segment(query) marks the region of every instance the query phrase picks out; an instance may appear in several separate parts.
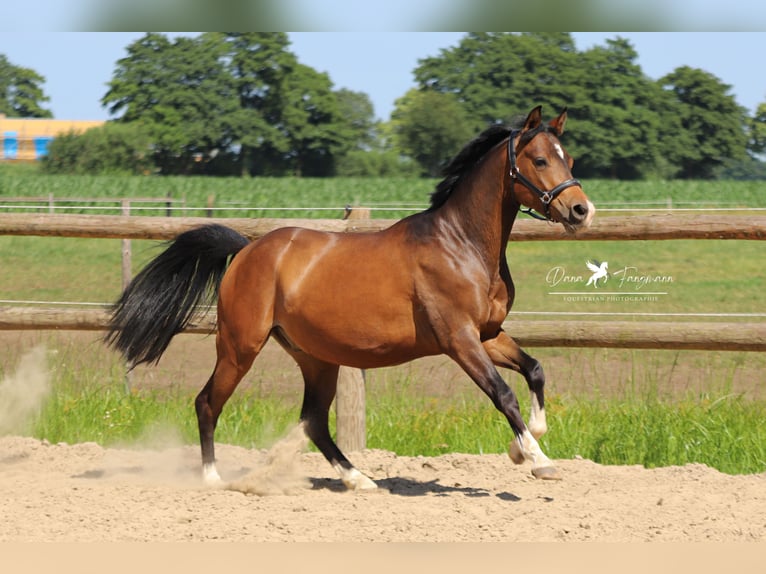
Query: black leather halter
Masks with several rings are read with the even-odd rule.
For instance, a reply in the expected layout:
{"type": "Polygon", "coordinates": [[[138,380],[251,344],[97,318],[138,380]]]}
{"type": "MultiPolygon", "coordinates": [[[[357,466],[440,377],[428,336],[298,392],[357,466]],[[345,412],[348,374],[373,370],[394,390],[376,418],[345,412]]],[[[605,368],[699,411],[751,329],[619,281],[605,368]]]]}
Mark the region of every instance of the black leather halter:
{"type": "MultiPolygon", "coordinates": [[[[542,190],[538,187],[519,171],[517,164],[516,152],[513,143],[516,138],[521,132],[521,130],[513,130],[510,135],[508,141],[508,153],[510,165],[510,175],[512,180],[512,184],[516,182],[520,183],[538,196],[542,203],[544,208],[544,215],[537,214],[532,208],[521,209],[521,211],[537,219],[551,221],[550,212],[550,204],[559,194],[569,187],[577,185],[581,185],[579,180],[571,178],[560,183],[551,190],[547,191],[542,190]]],[[[547,130],[547,126],[541,125],[526,133],[528,142],[534,138],[537,134],[547,130]]]]}

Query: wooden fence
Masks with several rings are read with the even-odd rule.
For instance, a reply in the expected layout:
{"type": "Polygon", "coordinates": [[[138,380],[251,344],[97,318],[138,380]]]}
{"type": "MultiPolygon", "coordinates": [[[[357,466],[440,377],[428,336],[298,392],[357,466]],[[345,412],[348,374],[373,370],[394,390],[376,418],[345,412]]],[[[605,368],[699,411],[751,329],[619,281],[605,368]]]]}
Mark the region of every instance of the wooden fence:
{"type": "MultiPolygon", "coordinates": [[[[655,321],[651,322],[586,320],[582,321],[529,320],[512,318],[506,321],[503,326],[522,347],[626,348],[645,349],[712,350],[766,351],[766,322],[679,322],[655,321]]],[[[108,311],[104,309],[80,309],[48,307],[0,307],[0,330],[64,330],[99,331],[107,329],[108,311]]],[[[212,333],[216,327],[216,313],[212,310],[196,320],[185,330],[189,333],[212,333]]]]}
{"type": "MultiPolygon", "coordinates": [[[[589,347],[766,351],[766,323],[733,323],[601,321],[534,321],[513,319],[506,322],[505,328],[523,346],[589,347]]],[[[213,222],[223,223],[254,240],[279,227],[294,226],[349,233],[381,230],[394,221],[350,218],[343,220],[315,219],[280,219],[216,218],[19,214],[0,214],[0,235],[44,236],[167,240],[190,228],[213,222]]],[[[766,216],[704,215],[674,215],[614,216],[597,219],[590,229],[571,235],[566,234],[561,227],[523,219],[516,222],[510,241],[571,240],[766,239],[766,216]]],[[[104,309],[81,309],[0,307],[0,330],[66,329],[77,330],[102,330],[106,327],[107,313],[104,309]]],[[[347,452],[365,448],[364,414],[364,384],[360,371],[343,368],[336,403],[338,444],[347,452]]],[[[215,327],[215,314],[210,313],[189,328],[190,332],[211,332],[215,327]]]]}
{"type": "Polygon", "coordinates": [[[23,209],[27,212],[40,213],[45,212],[53,214],[65,209],[112,209],[124,213],[126,206],[135,206],[135,204],[151,205],[150,210],[165,210],[166,217],[172,216],[174,206],[185,207],[185,200],[168,197],[161,198],[157,197],[124,198],[120,199],[102,197],[98,198],[57,197],[52,193],[47,196],[0,197],[0,208],[23,209]]]}
{"type": "MultiPolygon", "coordinates": [[[[0,235],[13,235],[167,240],[190,228],[209,223],[217,222],[233,228],[252,239],[256,239],[279,227],[298,226],[329,231],[348,232],[378,231],[391,225],[396,220],[380,219],[309,219],[162,217],[139,216],[17,214],[0,214],[0,235]]],[[[514,224],[510,241],[573,240],[656,240],[679,239],[737,239],[766,240],[766,215],[746,216],[729,215],[663,214],[638,216],[613,216],[596,218],[590,228],[573,235],[567,234],[560,225],[551,225],[528,219],[520,219],[514,224]]]]}

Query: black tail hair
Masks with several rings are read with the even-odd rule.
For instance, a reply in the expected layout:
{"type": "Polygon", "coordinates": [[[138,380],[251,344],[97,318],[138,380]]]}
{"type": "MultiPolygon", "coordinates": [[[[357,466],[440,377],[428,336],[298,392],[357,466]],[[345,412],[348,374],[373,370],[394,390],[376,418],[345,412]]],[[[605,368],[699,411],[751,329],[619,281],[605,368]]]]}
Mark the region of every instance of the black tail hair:
{"type": "Polygon", "coordinates": [[[174,336],[183,330],[191,320],[200,304],[214,302],[217,296],[218,288],[232,256],[249,244],[249,240],[231,228],[216,224],[210,224],[184,232],[174,240],[133,279],[113,306],[105,340],[108,345],[122,353],[132,366],[142,363],[157,363],[174,336]]]}

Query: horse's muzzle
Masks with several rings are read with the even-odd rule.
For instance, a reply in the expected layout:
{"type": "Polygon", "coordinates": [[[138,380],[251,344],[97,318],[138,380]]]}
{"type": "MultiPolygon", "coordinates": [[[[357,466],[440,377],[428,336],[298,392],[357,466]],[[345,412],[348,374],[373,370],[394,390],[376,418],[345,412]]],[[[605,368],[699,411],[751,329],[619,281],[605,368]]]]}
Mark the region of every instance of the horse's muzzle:
{"type": "Polygon", "coordinates": [[[590,226],[596,211],[594,205],[588,200],[582,202],[578,202],[571,205],[565,205],[559,204],[554,207],[560,217],[559,220],[569,232],[574,232],[580,229],[587,228],[590,226]]]}

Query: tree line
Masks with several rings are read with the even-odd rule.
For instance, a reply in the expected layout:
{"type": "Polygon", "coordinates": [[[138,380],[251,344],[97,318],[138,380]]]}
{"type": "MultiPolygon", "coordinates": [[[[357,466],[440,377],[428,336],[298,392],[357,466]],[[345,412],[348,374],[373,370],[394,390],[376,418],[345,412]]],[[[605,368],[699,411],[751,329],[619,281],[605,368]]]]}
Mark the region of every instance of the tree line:
{"type": "MultiPolygon", "coordinates": [[[[148,33],[131,44],[116,65],[101,102],[115,118],[99,128],[54,139],[44,168],[53,172],[131,172],[135,173],[293,176],[376,175],[438,176],[445,162],[489,123],[507,123],[541,103],[550,115],[568,107],[570,128],[563,140],[576,160],[577,177],[633,179],[660,178],[766,178],[766,169],[759,157],[766,149],[766,102],[752,115],[737,103],[728,85],[704,70],[683,66],[657,80],[646,77],[638,63],[638,54],[629,41],[619,36],[581,52],[569,33],[471,33],[438,55],[420,60],[413,73],[417,86],[399,98],[389,121],[377,121],[368,94],[335,88],[329,76],[297,61],[286,33],[210,33],[190,37],[148,33]]],[[[14,66],[0,54],[0,111],[24,117],[51,115],[42,105],[47,99],[39,85],[45,80],[33,71],[14,66]]]]}

